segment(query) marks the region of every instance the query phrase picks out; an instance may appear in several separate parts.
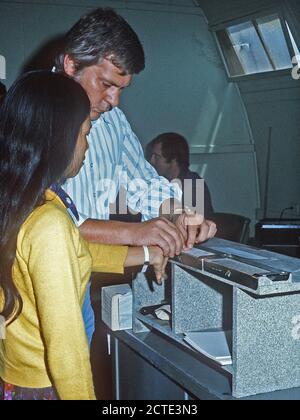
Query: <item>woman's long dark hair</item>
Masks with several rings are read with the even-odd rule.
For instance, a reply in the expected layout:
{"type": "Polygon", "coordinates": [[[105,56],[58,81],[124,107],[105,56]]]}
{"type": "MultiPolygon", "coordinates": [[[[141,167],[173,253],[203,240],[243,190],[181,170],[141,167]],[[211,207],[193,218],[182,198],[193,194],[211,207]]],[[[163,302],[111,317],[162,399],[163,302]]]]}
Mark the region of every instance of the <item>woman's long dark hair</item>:
{"type": "Polygon", "coordinates": [[[8,320],[15,319],[22,309],[22,301],[12,279],[12,267],[15,261],[17,237],[20,227],[35,207],[43,203],[45,190],[52,184],[62,180],[66,170],[72,161],[80,127],[89,114],[90,104],[87,95],[80,85],[66,76],[43,71],[30,73],[17,80],[10,89],[2,104],[0,111],[0,293],[4,299],[4,306],[0,308],[0,314],[8,320]]]}

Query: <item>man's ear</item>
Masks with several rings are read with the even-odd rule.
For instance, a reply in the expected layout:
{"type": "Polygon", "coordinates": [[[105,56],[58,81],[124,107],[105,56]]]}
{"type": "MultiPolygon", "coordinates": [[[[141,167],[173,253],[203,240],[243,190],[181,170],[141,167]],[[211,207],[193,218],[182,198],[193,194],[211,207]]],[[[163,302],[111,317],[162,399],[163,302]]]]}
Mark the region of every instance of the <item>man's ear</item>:
{"type": "Polygon", "coordinates": [[[75,74],[75,63],[73,59],[67,54],[66,54],[64,58],[64,70],[67,75],[73,77],[75,74]]]}

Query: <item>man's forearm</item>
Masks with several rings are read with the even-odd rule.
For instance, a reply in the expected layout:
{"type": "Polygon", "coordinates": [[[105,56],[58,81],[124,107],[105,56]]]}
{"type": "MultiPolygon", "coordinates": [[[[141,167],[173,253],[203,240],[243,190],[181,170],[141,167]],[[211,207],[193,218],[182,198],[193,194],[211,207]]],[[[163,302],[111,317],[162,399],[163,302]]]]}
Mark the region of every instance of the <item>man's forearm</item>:
{"type": "Polygon", "coordinates": [[[181,252],[186,236],[185,231],[181,232],[174,224],[164,218],[157,218],[140,223],[130,223],[115,221],[104,221],[89,219],[84,222],[80,227],[80,231],[82,235],[88,242],[97,243],[117,245],[142,246],[142,245],[151,246],[159,246],[163,251],[165,257],[173,257],[181,252]]]}
{"type": "Polygon", "coordinates": [[[89,242],[96,243],[108,244],[117,245],[134,245],[134,239],[133,235],[134,223],[130,223],[114,221],[87,219],[80,227],[80,232],[84,239],[89,242]]]}
{"type": "MultiPolygon", "coordinates": [[[[136,242],[135,234],[137,227],[137,223],[131,223],[115,221],[88,219],[80,226],[80,232],[84,239],[90,242],[117,245],[129,245],[133,246],[140,244],[136,242]]],[[[160,208],[160,214],[174,223],[177,220],[178,214],[174,213],[174,209],[181,208],[181,203],[177,200],[171,199],[164,201],[160,208]]],[[[151,243],[151,245],[156,245],[156,243],[151,243]]]]}

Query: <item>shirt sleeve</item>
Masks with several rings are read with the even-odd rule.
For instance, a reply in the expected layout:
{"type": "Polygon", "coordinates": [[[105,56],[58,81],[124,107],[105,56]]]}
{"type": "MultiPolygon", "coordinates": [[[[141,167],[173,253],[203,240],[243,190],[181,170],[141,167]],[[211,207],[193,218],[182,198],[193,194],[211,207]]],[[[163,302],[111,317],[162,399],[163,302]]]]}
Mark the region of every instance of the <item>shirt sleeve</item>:
{"type": "Polygon", "coordinates": [[[121,115],[125,135],[122,152],[123,177],[121,180],[121,184],[127,192],[127,205],[133,210],[142,214],[143,221],[151,219],[159,216],[159,208],[164,201],[171,198],[175,198],[181,202],[182,192],[177,184],[170,183],[165,177],[160,177],[150,163],[146,161],[141,144],[136,136],[133,132],[123,113],[121,115]]]}
{"type": "Polygon", "coordinates": [[[105,245],[93,243],[88,243],[89,250],[91,254],[93,263],[92,264],[92,271],[99,272],[112,273],[123,274],[125,261],[128,253],[128,246],[123,246],[105,245]]]}
{"type": "Polygon", "coordinates": [[[65,219],[58,214],[51,217],[42,217],[30,233],[30,249],[28,261],[28,268],[33,286],[42,335],[45,345],[45,357],[51,378],[60,398],[64,400],[88,400],[95,399],[88,347],[81,310],[80,296],[82,296],[82,279],[77,252],[80,245],[79,233],[68,219],[65,219]]]}

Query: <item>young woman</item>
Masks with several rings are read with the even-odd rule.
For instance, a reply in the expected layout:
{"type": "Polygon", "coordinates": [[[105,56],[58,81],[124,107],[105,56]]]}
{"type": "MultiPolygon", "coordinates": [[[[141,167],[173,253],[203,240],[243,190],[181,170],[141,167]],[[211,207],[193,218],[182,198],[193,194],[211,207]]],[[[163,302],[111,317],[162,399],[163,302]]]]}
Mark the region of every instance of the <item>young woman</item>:
{"type": "MultiPolygon", "coordinates": [[[[75,176],[81,168],[88,145],[86,137],[90,129],[89,111],[90,106],[88,98],[79,84],[62,75],[45,72],[36,72],[25,75],[11,87],[2,105],[0,116],[0,315],[6,319],[6,339],[0,341],[0,399],[95,399],[88,348],[81,311],[85,291],[91,271],[123,273],[124,267],[144,264],[144,251],[142,247],[133,248],[85,243],[75,223],[78,216],[75,205],[60,186],[64,179],[75,176]]],[[[166,262],[159,247],[150,247],[150,262],[154,267],[158,282],[163,274],[166,262]]]]}

